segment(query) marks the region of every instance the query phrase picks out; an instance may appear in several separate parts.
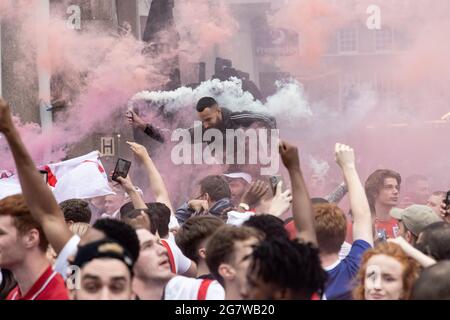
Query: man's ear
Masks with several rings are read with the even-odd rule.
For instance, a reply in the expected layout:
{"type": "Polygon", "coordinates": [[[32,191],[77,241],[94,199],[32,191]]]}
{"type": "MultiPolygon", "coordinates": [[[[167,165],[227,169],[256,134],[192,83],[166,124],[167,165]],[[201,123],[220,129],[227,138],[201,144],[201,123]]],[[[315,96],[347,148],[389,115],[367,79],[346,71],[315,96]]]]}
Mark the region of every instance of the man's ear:
{"type": "Polygon", "coordinates": [[[228,280],[232,280],[235,278],[236,272],[234,268],[231,265],[222,263],[224,264],[220,264],[218,268],[218,272],[221,277],[228,280]]]}
{"type": "Polygon", "coordinates": [[[411,231],[407,230],[405,234],[405,239],[409,244],[413,244],[414,238],[413,233],[412,235],[411,231]]]}
{"type": "Polygon", "coordinates": [[[38,246],[40,241],[40,235],[38,230],[36,229],[32,229],[28,231],[27,232],[22,238],[24,242],[25,247],[28,249],[38,246]]]}
{"type": "Polygon", "coordinates": [[[198,254],[200,257],[201,258],[204,260],[206,259],[206,248],[204,247],[202,247],[198,249],[198,254]]]}
{"type": "Polygon", "coordinates": [[[204,195],[206,202],[207,200],[209,204],[211,202],[211,198],[209,194],[207,193],[205,193],[204,195]]]}

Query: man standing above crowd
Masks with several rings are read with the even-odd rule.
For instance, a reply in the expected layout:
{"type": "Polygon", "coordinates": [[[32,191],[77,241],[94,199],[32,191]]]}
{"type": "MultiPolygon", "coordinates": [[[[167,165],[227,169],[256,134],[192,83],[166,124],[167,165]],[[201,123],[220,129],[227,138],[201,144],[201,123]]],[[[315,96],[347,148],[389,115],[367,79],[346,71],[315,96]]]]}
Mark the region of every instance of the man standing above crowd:
{"type": "MultiPolygon", "coordinates": [[[[197,102],[196,110],[199,118],[202,123],[202,130],[206,130],[212,128],[220,130],[224,135],[227,128],[228,129],[248,128],[251,126],[255,126],[259,128],[276,129],[276,120],[270,116],[265,114],[260,114],[248,111],[234,112],[226,108],[220,107],[217,101],[211,97],[203,97],[197,102]]],[[[133,111],[129,111],[127,115],[129,122],[145,132],[147,135],[156,140],[163,143],[166,139],[162,131],[151,124],[147,123],[133,111]]],[[[190,129],[192,140],[194,137],[194,127],[190,129]]]]}

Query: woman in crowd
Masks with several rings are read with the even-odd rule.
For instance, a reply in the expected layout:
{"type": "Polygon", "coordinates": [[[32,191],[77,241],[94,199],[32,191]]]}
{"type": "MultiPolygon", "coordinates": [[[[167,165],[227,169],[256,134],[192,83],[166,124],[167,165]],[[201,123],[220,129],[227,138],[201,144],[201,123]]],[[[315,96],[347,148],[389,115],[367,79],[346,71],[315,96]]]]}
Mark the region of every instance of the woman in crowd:
{"type": "Polygon", "coordinates": [[[398,244],[390,242],[384,242],[376,247],[365,252],[362,258],[360,269],[356,279],[357,284],[353,292],[354,299],[359,300],[407,300],[410,298],[413,285],[419,275],[420,269],[419,263],[408,256],[398,244]]]}

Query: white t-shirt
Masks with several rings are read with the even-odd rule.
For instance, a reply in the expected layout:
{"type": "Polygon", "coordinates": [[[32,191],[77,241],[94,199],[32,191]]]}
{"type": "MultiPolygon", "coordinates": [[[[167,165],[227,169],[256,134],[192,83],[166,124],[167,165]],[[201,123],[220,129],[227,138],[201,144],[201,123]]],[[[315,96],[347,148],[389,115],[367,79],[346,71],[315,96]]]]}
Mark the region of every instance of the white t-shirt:
{"type": "Polygon", "coordinates": [[[176,271],[176,273],[181,275],[188,271],[189,268],[191,267],[192,261],[184,255],[177,245],[175,241],[175,236],[171,233],[169,233],[169,237],[168,239],[164,239],[167,243],[171,250],[174,260],[176,271]]]}
{"type": "Polygon", "coordinates": [[[181,227],[180,226],[177,219],[176,218],[174,214],[171,214],[170,216],[169,229],[173,229],[181,227]]]}
{"type": "MultiPolygon", "coordinates": [[[[182,276],[176,276],[170,280],[167,284],[165,288],[164,296],[164,300],[197,300],[200,287],[203,281],[202,279],[198,279],[190,278],[182,276]]],[[[225,300],[225,292],[223,287],[218,282],[214,280],[210,284],[207,290],[206,296],[206,300],[225,300]]]]}
{"type": "Polygon", "coordinates": [[[57,257],[56,261],[53,267],[54,270],[62,275],[63,278],[66,279],[69,265],[68,258],[77,254],[78,249],[78,245],[81,239],[78,235],[73,235],[71,239],[67,242],[57,257]]]}

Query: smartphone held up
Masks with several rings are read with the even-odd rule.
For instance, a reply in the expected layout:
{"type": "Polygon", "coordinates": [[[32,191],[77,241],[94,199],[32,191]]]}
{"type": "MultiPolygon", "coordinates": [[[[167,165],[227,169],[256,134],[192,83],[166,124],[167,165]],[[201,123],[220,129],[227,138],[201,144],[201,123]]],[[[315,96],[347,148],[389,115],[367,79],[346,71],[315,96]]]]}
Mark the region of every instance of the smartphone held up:
{"type": "Polygon", "coordinates": [[[131,162],[127,160],[120,158],[119,158],[116,164],[114,171],[112,175],[112,180],[116,182],[120,182],[118,180],[118,177],[126,178],[127,177],[131,166],[131,162]]]}

